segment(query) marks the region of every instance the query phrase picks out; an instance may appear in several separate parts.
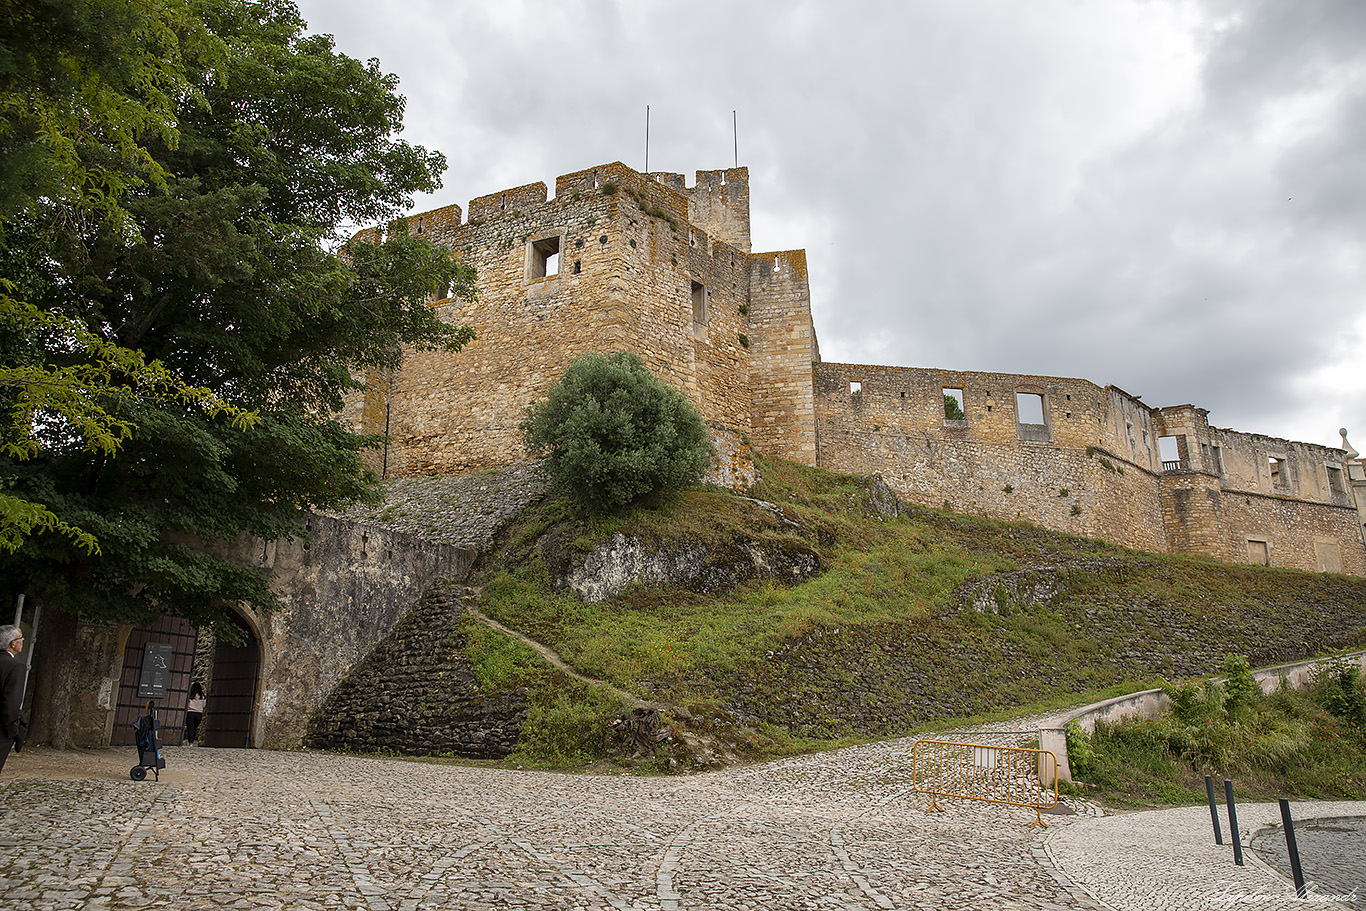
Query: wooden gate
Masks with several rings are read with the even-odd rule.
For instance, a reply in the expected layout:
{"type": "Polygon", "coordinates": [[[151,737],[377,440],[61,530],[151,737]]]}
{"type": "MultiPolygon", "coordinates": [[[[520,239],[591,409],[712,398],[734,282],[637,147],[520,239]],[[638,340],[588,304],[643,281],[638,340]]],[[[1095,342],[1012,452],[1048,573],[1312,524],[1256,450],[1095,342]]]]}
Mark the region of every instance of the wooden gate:
{"type": "Polygon", "coordinates": [[[110,745],[130,745],[135,742],[134,725],[137,718],[145,714],[148,699],[138,695],[147,643],[170,644],[171,653],[164,695],[154,700],[154,714],[160,723],[160,735],[164,745],[180,745],[183,737],[184,714],[195,650],[196,630],[180,617],[163,616],[155,626],[134,628],[126,643],[115,712],[114,726],[110,739],[110,745]]]}
{"type": "Polygon", "coordinates": [[[203,722],[203,743],[209,747],[244,748],[251,746],[251,732],[254,709],[259,660],[259,645],[249,629],[241,627],[247,638],[243,646],[234,646],[219,638],[214,651],[213,670],[203,722]]]}

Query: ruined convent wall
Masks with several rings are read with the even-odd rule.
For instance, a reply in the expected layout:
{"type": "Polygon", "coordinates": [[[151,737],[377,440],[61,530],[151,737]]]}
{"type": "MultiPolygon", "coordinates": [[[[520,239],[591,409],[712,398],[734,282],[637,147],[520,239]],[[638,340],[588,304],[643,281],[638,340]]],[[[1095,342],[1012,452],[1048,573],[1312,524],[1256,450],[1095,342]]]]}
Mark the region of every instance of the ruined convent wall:
{"type": "Polygon", "coordinates": [[[1162,476],[1166,487],[1168,535],[1179,537],[1183,550],[1237,562],[1250,562],[1309,570],[1366,574],[1366,549],[1362,549],[1357,509],[1350,488],[1350,466],[1341,449],[1210,427],[1206,410],[1183,404],[1159,409],[1164,436],[1174,437],[1179,459],[1162,476]]]}
{"type": "Polygon", "coordinates": [[[1010,520],[1025,520],[1053,528],[1147,550],[1166,551],[1156,477],[1140,441],[1130,446],[1130,426],[1136,441],[1153,432],[1149,411],[1124,393],[1079,380],[1053,377],[825,363],[815,367],[815,394],[821,465],[837,470],[880,474],[907,500],[1010,520]],[[965,411],[962,420],[945,417],[944,391],[952,389],[965,411]],[[1015,393],[1036,397],[1041,414],[1019,414],[1015,393]]]}
{"type": "Polygon", "coordinates": [[[880,474],[903,496],[914,502],[1009,519],[1020,519],[1145,550],[1199,554],[1233,562],[1252,562],[1298,569],[1366,574],[1366,557],[1343,450],[1209,427],[1205,410],[1188,405],[1152,409],[1121,390],[1071,378],[841,364],[817,364],[815,374],[820,464],[837,470],[880,474]],[[960,401],[964,417],[951,419],[944,410],[946,393],[960,401]],[[1171,437],[1177,458],[1161,460],[1161,438],[1171,437]]]}

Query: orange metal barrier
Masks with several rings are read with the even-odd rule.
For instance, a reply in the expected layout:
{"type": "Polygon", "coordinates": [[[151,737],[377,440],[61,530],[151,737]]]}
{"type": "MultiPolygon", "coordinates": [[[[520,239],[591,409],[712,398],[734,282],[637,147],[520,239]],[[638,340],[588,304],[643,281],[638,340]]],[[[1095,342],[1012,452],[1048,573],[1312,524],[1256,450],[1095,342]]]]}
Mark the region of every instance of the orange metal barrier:
{"type": "Polygon", "coordinates": [[[915,790],[931,795],[931,804],[925,812],[943,811],[937,803],[937,796],[965,798],[1036,809],[1036,820],[1031,826],[1047,827],[1041,816],[1041,810],[1054,808],[1058,804],[1056,754],[1046,750],[929,740],[919,740],[913,745],[912,774],[915,790]]]}

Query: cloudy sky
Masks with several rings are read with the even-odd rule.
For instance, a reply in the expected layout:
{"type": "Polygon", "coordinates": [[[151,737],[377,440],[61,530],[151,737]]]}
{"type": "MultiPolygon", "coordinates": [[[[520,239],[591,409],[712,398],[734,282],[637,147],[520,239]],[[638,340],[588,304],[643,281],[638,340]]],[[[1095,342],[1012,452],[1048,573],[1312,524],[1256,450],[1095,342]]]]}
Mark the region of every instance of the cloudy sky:
{"type": "Polygon", "coordinates": [[[416,203],[419,210],[475,197],[615,160],[644,169],[646,106],[650,107],[649,169],[684,173],[733,166],[737,135],[739,162],[750,169],[754,251],[806,248],[821,355],[833,361],[1075,376],[1120,387],[1154,405],[1192,403],[1208,409],[1213,425],[1337,446],[1340,425],[1366,453],[1366,2],[1357,0],[692,0],[299,0],[311,30],[335,35],[339,49],[397,74],[408,102],[406,139],[446,153],[445,189],[416,203]]]}

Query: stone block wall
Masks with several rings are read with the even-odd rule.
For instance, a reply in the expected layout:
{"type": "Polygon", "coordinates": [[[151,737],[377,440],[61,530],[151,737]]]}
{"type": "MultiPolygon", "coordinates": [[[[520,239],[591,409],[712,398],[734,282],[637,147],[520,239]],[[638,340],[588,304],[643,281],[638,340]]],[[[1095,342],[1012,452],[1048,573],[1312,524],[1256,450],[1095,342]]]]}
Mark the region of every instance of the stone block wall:
{"type": "Polygon", "coordinates": [[[1159,478],[1163,525],[1169,551],[1198,554],[1228,561],[1240,561],[1239,557],[1229,549],[1227,518],[1223,506],[1224,498],[1216,475],[1200,470],[1177,470],[1164,472],[1159,478]]]}
{"type": "Polygon", "coordinates": [[[1313,571],[1328,571],[1360,576],[1366,574],[1366,548],[1361,547],[1356,508],[1308,502],[1287,497],[1228,490],[1223,490],[1227,558],[1232,562],[1260,562],[1261,553],[1266,552],[1269,565],[1313,571]]]}
{"type": "Polygon", "coordinates": [[[230,546],[229,555],[240,562],[271,569],[273,589],[281,596],[281,610],[269,615],[250,613],[243,617],[262,646],[252,745],[270,748],[297,748],[302,742],[306,720],[325,695],[391,631],[427,586],[439,579],[462,580],[475,558],[471,549],[425,543],[409,535],[346,520],[310,516],[310,540],[264,542],[243,534],[230,546]]]}
{"type": "Polygon", "coordinates": [[[1140,416],[1127,395],[1079,380],[1049,377],[826,363],[815,367],[815,393],[821,465],[839,470],[882,475],[899,494],[910,501],[1012,520],[1026,520],[1057,529],[1158,552],[1167,550],[1155,473],[1132,458],[1123,424],[1140,416]],[[1042,396],[1042,424],[1017,420],[1015,392],[1042,396]],[[945,417],[944,390],[954,390],[965,413],[963,420],[945,417]],[[1116,400],[1125,406],[1116,414],[1116,400]]]}
{"type": "Polygon", "coordinates": [[[539,182],[477,198],[469,203],[470,220],[462,226],[457,205],[409,217],[409,228],[451,248],[479,272],[478,299],[472,302],[449,299],[433,303],[444,320],[473,327],[478,338],[457,355],[409,351],[399,372],[368,375],[366,391],[350,398],[342,417],[358,430],[389,433],[391,445],[371,458],[372,466],[391,476],[450,473],[501,465],[524,458],[517,427],[527,406],[539,400],[575,357],[590,351],[634,350],[652,371],[684,392],[708,422],[762,435],[768,450],[814,462],[814,416],[811,405],[810,364],[817,357],[803,253],[750,254],[748,169],[698,172],[695,187],[686,187],[681,174],[643,175],[615,162],[558,178],[554,199],[539,182]],[[558,269],[546,275],[541,259],[558,250],[558,269]]]}
{"type": "Polygon", "coordinates": [[[544,184],[531,184],[472,200],[469,223],[460,225],[458,206],[412,216],[408,225],[456,252],[479,272],[478,299],[471,302],[449,299],[434,303],[442,319],[473,327],[478,338],[457,355],[407,351],[404,366],[392,376],[367,376],[367,390],[348,401],[343,417],[356,427],[375,432],[387,426],[392,442],[377,464],[391,475],[438,474],[502,465],[524,457],[517,428],[527,406],[539,400],[575,357],[590,351],[634,350],[653,372],[686,393],[708,422],[749,430],[749,253],[708,233],[709,226],[747,243],[748,179],[744,169],[711,173],[697,191],[680,190],[615,163],[560,177],[554,198],[547,198],[544,184]],[[542,260],[548,254],[558,256],[558,267],[546,275],[542,260]],[[703,225],[688,221],[694,197],[703,225]]]}
{"type": "Polygon", "coordinates": [[[1154,409],[1123,390],[1070,377],[822,363],[811,313],[805,251],[750,253],[749,173],[743,168],[696,172],[694,187],[675,173],[641,174],[618,162],[560,176],[552,199],[539,182],[473,199],[465,225],[458,205],[409,217],[409,228],[450,247],[479,272],[479,300],[435,302],[443,319],[472,326],[480,337],[457,356],[410,352],[401,371],[367,378],[367,390],[348,403],[345,417],[360,429],[388,432],[393,442],[370,463],[390,476],[434,475],[502,465],[524,458],[517,428],[523,414],[581,353],[626,348],[637,352],[653,372],[688,395],[708,423],[748,435],[757,451],[838,470],[883,474],[900,494],[918,502],[1033,522],[1140,548],[1198,553],[1236,561],[1248,559],[1246,538],[1311,525],[1320,541],[1292,557],[1286,544],[1273,549],[1272,565],[1356,566],[1366,555],[1358,522],[1346,538],[1332,509],[1357,506],[1344,451],[1209,427],[1205,410],[1188,405],[1154,409]],[[1273,509],[1228,508],[1228,495],[1237,492],[1300,502],[1292,521],[1284,504],[1273,509]],[[558,250],[558,274],[540,275],[540,258],[558,250]],[[963,417],[951,419],[943,409],[946,391],[961,402],[963,417]]]}
{"type": "Polygon", "coordinates": [[[755,254],[749,264],[750,374],[751,422],[753,442],[758,450],[806,464],[816,464],[816,421],[812,371],[819,358],[814,328],[810,314],[810,296],[804,250],[755,254]]]}

